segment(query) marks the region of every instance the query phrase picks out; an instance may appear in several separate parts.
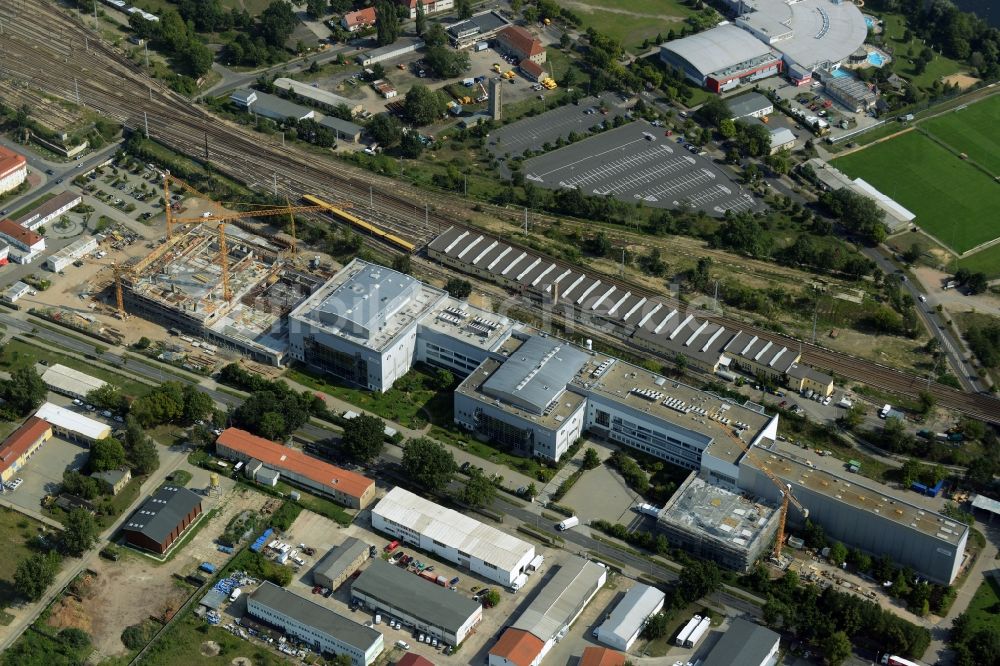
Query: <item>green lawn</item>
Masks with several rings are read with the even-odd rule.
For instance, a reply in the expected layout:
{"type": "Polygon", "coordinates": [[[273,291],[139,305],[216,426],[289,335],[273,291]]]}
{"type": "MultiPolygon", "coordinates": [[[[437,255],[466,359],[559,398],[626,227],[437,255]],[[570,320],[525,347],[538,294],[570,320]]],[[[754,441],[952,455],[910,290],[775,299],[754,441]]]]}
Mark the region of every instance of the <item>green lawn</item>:
{"type": "Polygon", "coordinates": [[[922,74],[916,74],[914,65],[908,60],[917,56],[924,46],[916,36],[909,42],[902,41],[905,31],[905,19],[899,14],[884,14],[877,14],[885,21],[885,29],[884,34],[887,47],[892,46],[895,58],[894,69],[896,73],[909,79],[921,88],[929,88],[935,81],[947,76],[965,70],[965,65],[936,53],[922,74]]]}
{"type": "Polygon", "coordinates": [[[1000,224],[996,216],[997,184],[986,174],[965,162],[917,131],[913,131],[834,160],[833,164],[852,177],[861,177],[917,215],[915,222],[940,241],[959,252],[963,252],[1000,235],[1000,224]]]}
{"type": "Polygon", "coordinates": [[[921,129],[925,130],[957,151],[966,153],[970,158],[985,167],[994,174],[1000,174],[1000,133],[997,126],[1000,121],[1000,95],[994,95],[981,101],[920,123],[921,129]]]}
{"type": "Polygon", "coordinates": [[[582,18],[584,28],[593,27],[600,32],[618,40],[628,49],[634,49],[640,46],[645,39],[654,40],[659,33],[665,39],[671,28],[678,32],[684,24],[684,20],[696,13],[679,0],[575,0],[566,6],[582,18]]]}
{"type": "Polygon", "coordinates": [[[331,377],[318,375],[301,368],[291,368],[284,374],[288,379],[343,400],[384,418],[411,428],[421,428],[429,421],[436,423],[450,422],[451,418],[451,391],[442,391],[435,385],[434,376],[424,369],[414,368],[394,384],[392,388],[383,394],[341,384],[331,377]]]}
{"type": "Polygon", "coordinates": [[[0,507],[0,540],[4,545],[4,555],[0,560],[0,605],[0,609],[7,605],[7,601],[13,600],[14,596],[11,586],[14,572],[19,560],[33,552],[27,545],[28,541],[44,528],[43,524],[35,520],[13,510],[0,507]]]}
{"type": "Polygon", "coordinates": [[[210,625],[188,612],[157,640],[143,658],[143,663],[152,666],[174,666],[179,663],[188,666],[209,666],[228,663],[241,656],[250,659],[255,666],[278,666],[289,663],[270,650],[242,639],[219,627],[210,625]],[[202,645],[208,641],[213,641],[219,644],[225,657],[219,656],[207,656],[202,653],[202,645]]]}
{"type": "Polygon", "coordinates": [[[58,363],[119,386],[126,395],[135,396],[143,395],[150,390],[150,386],[127,378],[118,374],[83,362],[75,358],[14,339],[6,344],[0,352],[0,368],[8,372],[24,367],[31,366],[42,360],[52,364],[58,363]]]}
{"type": "Polygon", "coordinates": [[[1000,632],[1000,596],[1000,583],[992,576],[987,576],[976,592],[966,612],[970,620],[972,634],[984,629],[989,629],[995,633],[1000,632]]]}
{"type": "Polygon", "coordinates": [[[56,196],[52,191],[41,196],[31,203],[21,208],[9,215],[9,219],[16,220],[45,203],[56,196]]]}
{"type": "Polygon", "coordinates": [[[958,260],[959,267],[966,268],[973,272],[983,272],[991,279],[1000,277],[1000,244],[990,247],[958,260]]]}

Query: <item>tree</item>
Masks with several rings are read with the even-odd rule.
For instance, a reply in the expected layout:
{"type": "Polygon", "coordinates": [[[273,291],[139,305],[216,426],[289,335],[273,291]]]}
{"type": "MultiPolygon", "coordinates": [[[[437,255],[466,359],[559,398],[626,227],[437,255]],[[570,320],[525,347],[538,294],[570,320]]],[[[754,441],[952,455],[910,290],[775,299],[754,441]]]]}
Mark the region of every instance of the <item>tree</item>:
{"type": "Polygon", "coordinates": [[[829,561],[838,566],[844,563],[847,559],[848,552],[846,546],[838,541],[833,543],[830,547],[829,561]]]}
{"type": "Polygon", "coordinates": [[[500,596],[499,592],[495,589],[490,589],[486,595],[485,599],[490,606],[495,607],[500,601],[500,596]]]}
{"type": "Polygon", "coordinates": [[[206,74],[211,68],[212,63],[214,59],[214,54],[209,48],[195,37],[191,37],[183,48],[179,53],[189,74],[195,78],[199,78],[206,74]]]}
{"type": "Polygon", "coordinates": [[[74,470],[67,470],[63,472],[62,485],[62,492],[70,493],[84,499],[91,500],[95,499],[101,495],[103,490],[102,484],[97,479],[80,473],[74,470]]]}
{"type": "Polygon", "coordinates": [[[209,395],[203,392],[194,384],[189,384],[184,386],[183,391],[183,412],[182,419],[185,424],[190,424],[208,418],[212,413],[214,409],[214,403],[209,395]]]}
{"type": "Polygon", "coordinates": [[[538,493],[537,487],[535,483],[531,482],[524,490],[523,496],[530,498],[534,498],[538,493]]]}
{"type": "Polygon", "coordinates": [[[61,537],[61,545],[68,554],[78,557],[87,551],[96,543],[98,536],[98,526],[94,517],[90,512],[82,508],[76,508],[71,510],[67,517],[61,537]]]}
{"type": "Polygon", "coordinates": [[[438,119],[443,114],[444,105],[437,93],[420,84],[414,84],[406,94],[403,107],[403,114],[407,121],[416,126],[426,125],[438,119]]]}
{"type": "Polygon", "coordinates": [[[453,373],[446,369],[439,369],[435,374],[435,386],[440,390],[446,390],[451,387],[455,380],[453,373]]]}
{"type": "Polygon", "coordinates": [[[457,468],[453,455],[442,445],[427,438],[419,438],[408,441],[404,449],[402,465],[404,471],[410,479],[431,491],[436,491],[445,488],[451,480],[457,468]]]}
{"type": "Polygon", "coordinates": [[[423,36],[426,31],[427,25],[427,21],[423,2],[416,2],[415,29],[416,33],[420,36],[423,36]]]}
{"type": "Polygon", "coordinates": [[[184,385],[179,382],[168,381],[155,388],[145,395],[138,398],[132,403],[129,412],[144,427],[150,427],[160,424],[176,421],[182,417],[184,409],[184,385]]]}
{"type": "Polygon", "coordinates": [[[400,24],[399,14],[397,12],[395,3],[390,0],[377,0],[374,6],[376,13],[376,28],[377,34],[376,39],[379,46],[384,46],[389,45],[395,42],[399,36],[400,24]]]}
{"type": "Polygon", "coordinates": [[[722,136],[727,139],[733,138],[736,134],[736,126],[734,121],[730,118],[723,118],[719,124],[719,131],[722,136]]]}
{"type": "Polygon", "coordinates": [[[445,286],[445,290],[452,296],[456,298],[464,299],[471,295],[472,291],[472,284],[467,280],[453,277],[449,278],[445,286]]]}
{"type": "Polygon", "coordinates": [[[146,437],[136,445],[132,449],[129,453],[129,458],[132,470],[136,473],[142,475],[147,475],[158,469],[160,462],[158,452],[158,448],[151,438],[146,437]]]}
{"type": "Polygon", "coordinates": [[[11,372],[10,381],[0,383],[0,396],[5,402],[4,408],[17,416],[22,416],[37,409],[45,399],[48,390],[34,366],[18,368],[11,372]]]}
{"type": "Polygon", "coordinates": [[[402,156],[411,159],[419,158],[424,150],[424,144],[417,132],[407,132],[402,137],[400,144],[400,152],[402,156]]]}
{"type": "Polygon", "coordinates": [[[486,506],[490,504],[496,496],[496,489],[492,482],[479,470],[475,469],[461,492],[461,500],[465,503],[476,508],[486,506]]]}
{"type": "Polygon", "coordinates": [[[125,413],[128,409],[128,402],[119,387],[110,383],[102,386],[87,393],[85,397],[85,402],[102,409],[110,410],[117,413],[125,413]]]}
{"type": "Polygon", "coordinates": [[[395,117],[386,113],[382,113],[374,116],[369,122],[367,126],[367,131],[372,138],[384,148],[390,147],[399,142],[402,135],[402,126],[399,120],[395,117]]]}
{"type": "Polygon", "coordinates": [[[365,463],[369,462],[377,458],[384,448],[385,432],[384,434],[385,424],[383,420],[372,415],[362,414],[346,422],[343,429],[342,448],[344,454],[353,460],[365,463]]]}
{"type": "Polygon", "coordinates": [[[583,468],[586,470],[594,469],[600,465],[601,461],[597,451],[593,447],[588,447],[584,453],[583,468]]]}
{"type": "Polygon", "coordinates": [[[29,601],[37,601],[53,581],[61,563],[61,558],[56,552],[51,551],[45,554],[33,554],[19,561],[14,574],[14,589],[20,596],[29,601]]]}
{"type": "Polygon", "coordinates": [[[88,466],[91,472],[98,472],[121,469],[126,465],[126,454],[123,446],[116,438],[106,437],[104,439],[98,440],[91,446],[88,466]]]}
{"type": "Polygon", "coordinates": [[[328,5],[327,0],[307,0],[306,7],[307,15],[314,20],[318,19],[325,15],[328,5]]]}
{"type": "Polygon", "coordinates": [[[285,0],[273,0],[261,13],[259,18],[260,22],[259,27],[261,35],[268,45],[281,49],[294,31],[298,23],[298,19],[295,14],[290,3],[285,0]]]}
{"type": "Polygon", "coordinates": [[[832,666],[839,666],[850,657],[852,650],[851,642],[845,632],[841,631],[836,631],[828,636],[820,645],[825,657],[826,663],[832,666]]]}
{"type": "Polygon", "coordinates": [[[468,69],[470,65],[470,59],[467,52],[455,50],[446,46],[428,46],[424,60],[427,67],[436,78],[450,78],[457,77],[468,69]]]}
{"type": "Polygon", "coordinates": [[[457,0],[456,5],[458,16],[461,19],[467,19],[471,17],[473,13],[471,0],[457,0]]]}
{"type": "Polygon", "coordinates": [[[714,562],[697,560],[686,564],[679,577],[679,586],[680,594],[689,602],[695,601],[717,590],[722,585],[721,575],[717,566],[714,562]]]}
{"type": "Polygon", "coordinates": [[[669,618],[666,614],[661,612],[654,615],[649,618],[642,632],[644,637],[650,640],[661,638],[666,635],[668,627],[669,618]]]}
{"type": "Polygon", "coordinates": [[[409,254],[400,254],[393,257],[392,264],[392,268],[400,273],[409,274],[412,270],[411,258],[409,254]]]}

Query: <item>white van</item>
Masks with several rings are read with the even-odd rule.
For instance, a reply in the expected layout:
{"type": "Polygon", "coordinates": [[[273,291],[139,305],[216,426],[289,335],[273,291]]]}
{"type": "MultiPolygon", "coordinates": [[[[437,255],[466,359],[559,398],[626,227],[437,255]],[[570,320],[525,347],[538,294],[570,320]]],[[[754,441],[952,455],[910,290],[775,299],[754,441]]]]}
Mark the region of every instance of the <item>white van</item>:
{"type": "Polygon", "coordinates": [[[575,516],[571,516],[556,525],[556,528],[561,531],[567,530],[576,526],[580,524],[579,518],[575,516]]]}

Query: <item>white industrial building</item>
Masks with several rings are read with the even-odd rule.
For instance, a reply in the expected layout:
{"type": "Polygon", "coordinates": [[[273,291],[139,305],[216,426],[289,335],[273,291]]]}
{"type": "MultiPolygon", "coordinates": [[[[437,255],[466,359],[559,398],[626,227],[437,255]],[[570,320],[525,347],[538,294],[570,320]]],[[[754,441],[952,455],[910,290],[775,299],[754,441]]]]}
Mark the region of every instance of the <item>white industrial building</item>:
{"type": "Polygon", "coordinates": [[[304,643],[316,652],[350,656],[352,666],[371,666],[384,650],[384,637],[380,632],[360,624],[310,600],[265,580],[247,599],[247,613],[255,619],[278,628],[288,635],[304,643]]]}
{"type": "Polygon", "coordinates": [[[453,646],[460,645],[483,619],[483,607],[479,601],[456,593],[422,576],[418,576],[377,558],[351,585],[351,596],[353,602],[362,604],[374,612],[380,612],[400,620],[407,626],[453,646]]]}
{"type": "Polygon", "coordinates": [[[19,225],[15,222],[7,218],[0,220],[0,241],[6,241],[9,245],[9,259],[20,264],[30,264],[45,251],[45,238],[37,233],[19,225]]]}
{"type": "Polygon", "coordinates": [[[347,107],[354,116],[363,112],[364,108],[358,101],[349,99],[310,84],[283,77],[279,77],[274,80],[273,84],[275,88],[289,92],[325,110],[331,111],[342,105],[347,107]]]}
{"type": "Polygon", "coordinates": [[[76,192],[64,191],[43,203],[24,216],[15,220],[20,225],[33,231],[55,220],[60,216],[82,203],[82,196],[76,192]]]}
{"type": "Polygon", "coordinates": [[[109,425],[56,405],[52,403],[45,402],[34,415],[46,421],[52,426],[54,434],[63,438],[88,444],[110,436],[111,430],[109,425]]]}
{"type": "Polygon", "coordinates": [[[55,364],[48,367],[42,375],[42,380],[50,390],[70,397],[80,399],[84,398],[92,391],[101,388],[107,384],[105,381],[60,364],[55,364]]]}
{"type": "Polygon", "coordinates": [[[32,291],[32,287],[26,283],[18,281],[3,291],[2,300],[10,304],[14,304],[19,300],[32,291]]]}
{"type": "Polygon", "coordinates": [[[236,106],[245,110],[250,113],[281,122],[289,120],[299,120],[314,119],[315,111],[277,96],[249,89],[237,89],[230,95],[230,99],[236,106]]]}
{"type": "Polygon", "coordinates": [[[54,253],[45,259],[43,267],[53,272],[61,272],[75,261],[97,250],[98,246],[96,238],[89,237],[79,239],[62,249],[54,253]]]}
{"type": "Polygon", "coordinates": [[[526,569],[535,556],[535,549],[532,544],[457,512],[424,499],[397,486],[375,505],[371,512],[372,527],[439,557],[467,568],[478,575],[506,586],[511,585],[526,569]]]}
{"type": "Polygon", "coordinates": [[[528,606],[501,636],[498,642],[490,649],[488,660],[489,666],[537,666],[556,643],[566,636],[571,626],[607,580],[607,569],[602,565],[572,555],[545,584],[528,606]]]}
{"type": "Polygon", "coordinates": [[[747,83],[779,74],[782,70],[782,60],[779,53],[746,31],[730,24],[724,24],[705,31],[664,43],[660,48],[660,58],[666,64],[681,70],[689,80],[714,92],[725,92],[747,83]]]}
{"type": "Polygon", "coordinates": [[[511,320],[491,314],[450,297],[445,292],[397,271],[355,259],[289,314],[289,353],[291,357],[316,369],[375,391],[386,391],[417,362],[426,362],[465,376],[505,343],[512,329],[511,320]]]}
{"type": "Polygon", "coordinates": [[[425,44],[423,39],[402,37],[392,44],[369,51],[364,52],[356,57],[356,61],[364,67],[369,67],[376,63],[383,62],[401,57],[422,48],[425,44]]]}
{"type": "Polygon", "coordinates": [[[664,606],[665,594],[658,589],[638,582],[630,589],[616,606],[610,615],[597,630],[597,639],[610,647],[627,652],[639,636],[649,617],[659,612],[664,606]]]}

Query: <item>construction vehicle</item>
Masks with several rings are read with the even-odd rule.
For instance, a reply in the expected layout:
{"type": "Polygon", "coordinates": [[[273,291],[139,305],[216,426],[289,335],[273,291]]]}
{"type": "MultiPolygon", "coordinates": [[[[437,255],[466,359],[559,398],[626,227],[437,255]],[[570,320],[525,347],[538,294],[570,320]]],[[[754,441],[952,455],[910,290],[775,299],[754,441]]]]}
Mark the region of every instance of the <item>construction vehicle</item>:
{"type": "Polygon", "coordinates": [[[511,70],[507,70],[509,71],[504,72],[502,76],[504,78],[509,80],[515,78],[515,73],[511,70]]]}
{"type": "Polygon", "coordinates": [[[501,71],[501,67],[499,63],[494,63],[492,67],[493,71],[497,72],[495,73],[500,73],[501,71]]]}
{"type": "Polygon", "coordinates": [[[751,451],[752,445],[748,444],[732,433],[728,426],[721,423],[716,423],[728,438],[733,440],[747,456],[754,466],[764,473],[773,484],[779,489],[782,498],[781,502],[778,527],[773,554],[773,561],[780,563],[785,533],[785,528],[789,503],[794,504],[802,513],[804,517],[808,517],[809,511],[793,496],[790,484],[785,483],[769,470],[767,466],[751,451]]]}
{"type": "Polygon", "coordinates": [[[482,80],[478,81],[478,86],[482,94],[476,98],[476,102],[479,103],[487,101],[489,97],[487,90],[482,80]]]}

